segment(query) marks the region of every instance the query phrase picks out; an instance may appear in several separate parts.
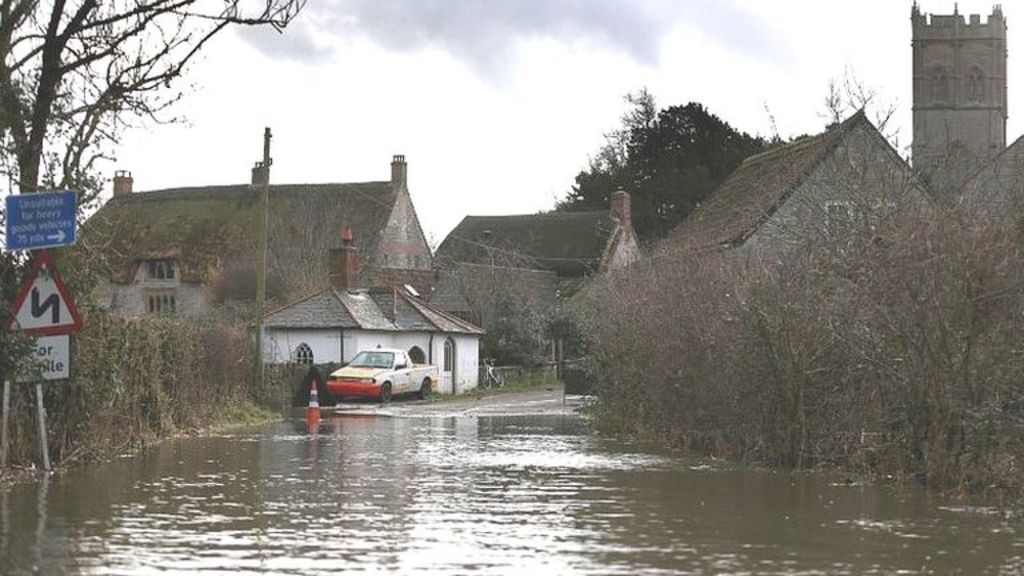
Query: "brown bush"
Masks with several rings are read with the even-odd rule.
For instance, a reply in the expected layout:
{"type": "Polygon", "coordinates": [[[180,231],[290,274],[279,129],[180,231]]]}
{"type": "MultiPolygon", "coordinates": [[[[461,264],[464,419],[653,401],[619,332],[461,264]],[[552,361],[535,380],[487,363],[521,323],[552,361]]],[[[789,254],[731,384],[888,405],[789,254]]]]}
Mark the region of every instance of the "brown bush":
{"type": "MultiPolygon", "coordinates": [[[[92,309],[87,316],[83,330],[72,338],[73,378],[44,385],[51,455],[54,461],[105,457],[156,438],[207,424],[224,405],[251,397],[253,343],[243,325],[224,324],[215,320],[165,317],[126,321],[92,309]]],[[[11,461],[16,464],[37,461],[38,455],[33,392],[30,385],[16,385],[12,397],[12,432],[11,461]]]]}
{"type": "Polygon", "coordinates": [[[694,255],[663,245],[652,258],[610,282],[589,318],[601,379],[599,423],[707,453],[794,467],[828,465],[871,474],[909,476],[950,489],[1018,491],[1024,486],[1020,472],[1024,438],[1024,343],[1019,322],[1024,312],[1024,253],[1015,232],[977,225],[951,210],[927,214],[903,214],[824,244],[809,244],[793,251],[785,263],[764,264],[742,248],[694,255]]]}

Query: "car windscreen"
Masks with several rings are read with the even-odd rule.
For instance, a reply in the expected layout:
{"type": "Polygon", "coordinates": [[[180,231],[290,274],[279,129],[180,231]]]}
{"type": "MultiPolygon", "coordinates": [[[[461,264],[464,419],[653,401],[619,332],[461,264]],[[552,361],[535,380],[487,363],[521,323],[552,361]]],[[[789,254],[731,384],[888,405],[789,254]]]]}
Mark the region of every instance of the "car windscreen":
{"type": "Polygon", "coordinates": [[[394,357],[394,353],[388,352],[368,352],[364,351],[357,354],[349,364],[349,366],[354,367],[385,368],[392,368],[394,357]]]}

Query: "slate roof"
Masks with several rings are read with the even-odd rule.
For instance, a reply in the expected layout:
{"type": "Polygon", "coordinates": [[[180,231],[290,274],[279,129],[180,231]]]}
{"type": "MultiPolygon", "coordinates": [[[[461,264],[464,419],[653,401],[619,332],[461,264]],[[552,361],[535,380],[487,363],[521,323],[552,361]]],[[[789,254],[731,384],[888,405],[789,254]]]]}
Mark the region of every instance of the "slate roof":
{"type": "Polygon", "coordinates": [[[734,172],[704,203],[697,207],[673,234],[674,238],[692,247],[709,248],[715,246],[740,244],[779,208],[812,171],[828,156],[849,132],[864,122],[875,130],[861,110],[843,122],[833,126],[822,133],[749,157],[734,172]]]}
{"type": "Polygon", "coordinates": [[[287,328],[291,327],[316,328],[357,328],[361,326],[346,306],[339,306],[338,296],[330,290],[324,290],[267,314],[264,325],[269,328],[287,328]]]}
{"type": "Polygon", "coordinates": [[[562,276],[580,276],[599,270],[605,250],[618,225],[608,210],[587,212],[557,212],[526,215],[492,216],[466,216],[437,249],[436,258],[445,262],[465,262],[490,265],[513,266],[551,270],[562,276]]]}
{"type": "Polygon", "coordinates": [[[268,328],[290,328],[294,329],[317,328],[361,329],[365,330],[395,332],[430,332],[476,334],[484,334],[482,329],[470,323],[445,313],[419,300],[403,290],[393,289],[350,290],[340,291],[329,288],[268,313],[263,324],[268,328]]]}
{"type": "MultiPolygon", "coordinates": [[[[103,247],[112,281],[122,283],[131,281],[140,262],[151,258],[175,258],[179,260],[182,281],[201,282],[226,258],[253,258],[257,244],[256,232],[259,214],[259,188],[248,185],[228,185],[170,189],[121,195],[112,198],[85,223],[81,239],[90,245],[103,247]]],[[[390,181],[361,183],[270,185],[268,228],[270,260],[290,257],[289,251],[307,245],[309,230],[301,223],[329,224],[333,233],[343,227],[350,227],[360,247],[362,262],[369,262],[377,252],[380,237],[397,197],[390,181]]]]}

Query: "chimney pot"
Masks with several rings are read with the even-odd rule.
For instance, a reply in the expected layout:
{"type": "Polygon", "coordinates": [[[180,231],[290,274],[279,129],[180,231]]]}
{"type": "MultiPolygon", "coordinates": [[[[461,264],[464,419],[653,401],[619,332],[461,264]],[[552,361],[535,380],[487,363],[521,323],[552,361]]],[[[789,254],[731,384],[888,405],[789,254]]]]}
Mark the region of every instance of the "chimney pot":
{"type": "Polygon", "coordinates": [[[258,186],[268,182],[268,171],[261,161],[257,161],[254,165],[251,171],[251,186],[258,186]]]}
{"type": "Polygon", "coordinates": [[[398,154],[393,156],[393,159],[391,165],[391,182],[394,188],[407,188],[407,164],[404,155],[398,154]]]}
{"type": "Polygon", "coordinates": [[[358,284],[358,259],[357,250],[353,243],[351,229],[346,227],[341,232],[343,243],[341,247],[333,248],[328,251],[328,268],[330,285],[333,289],[341,291],[356,288],[358,284]]]}
{"type": "Polygon", "coordinates": [[[114,175],[113,182],[113,192],[114,196],[131,194],[133,190],[133,178],[131,172],[126,170],[117,170],[114,175]]]}

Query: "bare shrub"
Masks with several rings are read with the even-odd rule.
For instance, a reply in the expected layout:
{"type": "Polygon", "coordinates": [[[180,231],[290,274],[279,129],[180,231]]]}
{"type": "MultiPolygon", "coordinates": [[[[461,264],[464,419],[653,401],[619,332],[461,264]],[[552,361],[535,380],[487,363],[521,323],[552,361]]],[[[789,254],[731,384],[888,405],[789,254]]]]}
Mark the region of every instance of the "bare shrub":
{"type": "MultiPolygon", "coordinates": [[[[81,332],[73,337],[72,353],[74,360],[71,380],[45,385],[51,453],[55,461],[105,457],[179,430],[199,427],[209,423],[224,406],[250,398],[252,341],[244,324],[227,324],[215,318],[204,319],[163,317],[140,320],[124,320],[91,308],[81,332]]],[[[32,462],[37,455],[33,403],[29,386],[16,386],[12,401],[12,463],[32,462]]]]}
{"type": "Polygon", "coordinates": [[[905,212],[828,243],[809,243],[784,262],[768,265],[740,249],[692,253],[664,246],[649,260],[610,282],[590,317],[595,355],[601,377],[600,422],[703,452],[796,467],[831,465],[865,473],[910,476],[945,488],[1021,490],[1020,460],[1024,455],[1024,393],[1020,385],[1024,347],[1019,326],[1024,310],[1024,255],[1017,232],[967,221],[952,209],[937,208],[929,212],[905,212]]]}

